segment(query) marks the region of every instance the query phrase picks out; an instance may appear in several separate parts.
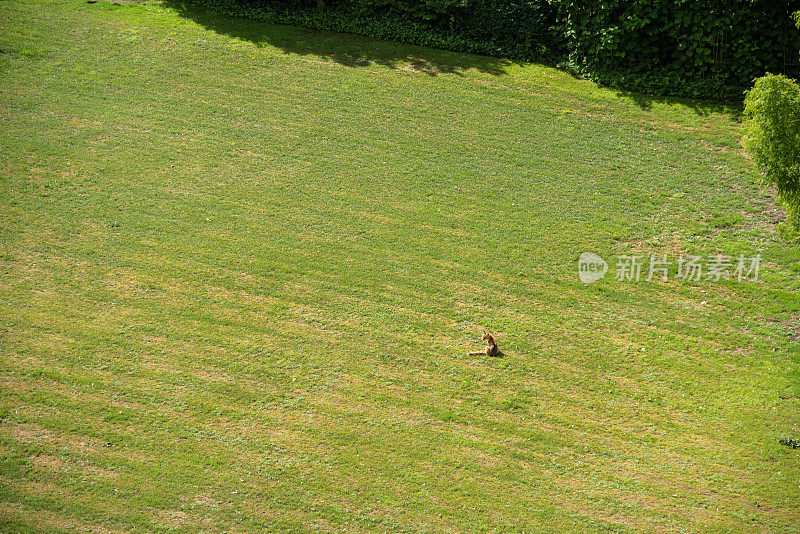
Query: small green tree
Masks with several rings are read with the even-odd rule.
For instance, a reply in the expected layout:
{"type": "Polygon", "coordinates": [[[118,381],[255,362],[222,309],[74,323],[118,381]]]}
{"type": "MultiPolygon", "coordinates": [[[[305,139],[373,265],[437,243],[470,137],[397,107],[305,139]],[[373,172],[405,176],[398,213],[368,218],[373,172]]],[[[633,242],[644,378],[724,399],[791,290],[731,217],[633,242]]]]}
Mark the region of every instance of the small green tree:
{"type": "Polygon", "coordinates": [[[800,229],[800,87],[797,82],[782,75],[768,74],[756,80],[754,86],[746,93],[744,115],[746,122],[743,142],[746,151],[750,154],[758,168],[763,174],[767,183],[776,187],[779,197],[789,212],[791,221],[795,228],[800,229]]]}

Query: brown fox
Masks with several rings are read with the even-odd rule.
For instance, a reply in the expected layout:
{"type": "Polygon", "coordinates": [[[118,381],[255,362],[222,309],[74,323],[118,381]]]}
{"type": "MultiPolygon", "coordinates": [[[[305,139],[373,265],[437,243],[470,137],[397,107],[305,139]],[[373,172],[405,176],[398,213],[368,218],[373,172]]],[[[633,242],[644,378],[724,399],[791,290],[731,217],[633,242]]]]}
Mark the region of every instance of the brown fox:
{"type": "Polygon", "coordinates": [[[494,356],[498,355],[499,351],[498,346],[495,340],[492,335],[485,331],[481,339],[487,341],[487,347],[483,351],[477,352],[469,352],[470,356],[480,355],[484,355],[494,356]]]}

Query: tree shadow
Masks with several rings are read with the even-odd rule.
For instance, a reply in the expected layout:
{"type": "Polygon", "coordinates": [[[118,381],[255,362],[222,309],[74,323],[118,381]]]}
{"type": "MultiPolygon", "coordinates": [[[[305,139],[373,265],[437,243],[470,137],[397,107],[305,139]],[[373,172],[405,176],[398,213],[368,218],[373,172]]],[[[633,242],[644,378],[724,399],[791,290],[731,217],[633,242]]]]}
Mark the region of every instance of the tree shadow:
{"type": "Polygon", "coordinates": [[[507,59],[465,54],[388,41],[352,34],[346,34],[288,26],[225,15],[185,0],[165,0],[164,5],[177,11],[181,17],[191,20],[212,31],[261,46],[273,46],[288,54],[325,58],[345,66],[354,68],[378,65],[395,69],[403,68],[432,76],[451,74],[462,76],[465,71],[471,70],[501,76],[514,62],[507,59]]]}
{"type": "Polygon", "coordinates": [[[657,96],[641,93],[637,93],[619,89],[615,89],[616,95],[623,99],[628,100],[632,102],[644,111],[651,111],[656,104],[665,105],[669,105],[678,104],[686,108],[693,110],[698,116],[705,117],[715,114],[728,115],[734,122],[741,122],[741,118],[743,107],[741,102],[727,101],[702,100],[679,97],[657,96]]]}

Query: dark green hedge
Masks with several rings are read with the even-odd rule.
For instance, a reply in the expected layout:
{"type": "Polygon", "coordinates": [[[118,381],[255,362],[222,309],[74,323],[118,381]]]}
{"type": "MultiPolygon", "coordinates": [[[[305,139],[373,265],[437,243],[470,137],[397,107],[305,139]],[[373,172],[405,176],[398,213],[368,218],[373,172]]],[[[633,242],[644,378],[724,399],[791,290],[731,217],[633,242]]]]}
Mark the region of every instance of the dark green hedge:
{"type": "Polygon", "coordinates": [[[798,0],[595,0],[591,1],[553,0],[558,7],[568,44],[570,62],[577,71],[602,83],[640,92],[719,99],[723,98],[742,99],[744,91],[752,85],[753,79],[770,71],[797,75],[800,38],[792,17],[792,12],[800,9],[798,0]]]}
{"type": "Polygon", "coordinates": [[[797,77],[799,67],[800,35],[790,14],[800,9],[800,0],[338,0],[192,0],[198,4],[231,14],[265,21],[358,34],[459,51],[515,59],[562,63],[577,73],[607,85],[636,92],[702,98],[743,100],[743,93],[755,78],[769,71],[797,77]]]}

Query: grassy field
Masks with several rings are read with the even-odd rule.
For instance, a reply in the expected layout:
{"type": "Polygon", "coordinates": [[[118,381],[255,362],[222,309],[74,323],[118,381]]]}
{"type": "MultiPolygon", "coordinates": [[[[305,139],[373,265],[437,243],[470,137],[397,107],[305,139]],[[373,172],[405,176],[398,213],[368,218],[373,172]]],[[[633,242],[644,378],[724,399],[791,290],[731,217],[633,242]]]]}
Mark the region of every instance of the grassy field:
{"type": "Polygon", "coordinates": [[[178,2],[87,3],[82,0],[1,0],[0,5],[0,352],[0,532],[514,531],[525,532],[800,532],[800,451],[779,444],[781,438],[800,438],[800,296],[800,247],[778,232],[783,215],[741,151],[738,109],[701,102],[666,100],[611,91],[545,67],[215,17],[178,2]],[[614,280],[614,257],[635,254],[763,256],[759,281],[614,280]],[[607,278],[587,286],[578,280],[578,257],[593,251],[612,264],[607,278]],[[483,328],[496,332],[503,358],[472,356],[483,328]]]}

